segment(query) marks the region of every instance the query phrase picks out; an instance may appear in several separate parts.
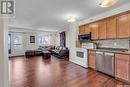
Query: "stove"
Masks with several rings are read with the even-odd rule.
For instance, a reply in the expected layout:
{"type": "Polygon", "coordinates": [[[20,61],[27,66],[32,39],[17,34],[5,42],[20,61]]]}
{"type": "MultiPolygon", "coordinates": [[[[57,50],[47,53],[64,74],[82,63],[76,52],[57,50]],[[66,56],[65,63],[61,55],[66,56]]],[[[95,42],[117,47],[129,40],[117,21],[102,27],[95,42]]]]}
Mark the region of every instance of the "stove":
{"type": "Polygon", "coordinates": [[[75,57],[72,61],[73,62],[77,64],[86,68],[88,68],[88,54],[87,49],[89,49],[93,48],[93,44],[89,43],[91,44],[88,44],[82,48],[76,48],[75,51],[75,55],[74,53],[75,57]]]}

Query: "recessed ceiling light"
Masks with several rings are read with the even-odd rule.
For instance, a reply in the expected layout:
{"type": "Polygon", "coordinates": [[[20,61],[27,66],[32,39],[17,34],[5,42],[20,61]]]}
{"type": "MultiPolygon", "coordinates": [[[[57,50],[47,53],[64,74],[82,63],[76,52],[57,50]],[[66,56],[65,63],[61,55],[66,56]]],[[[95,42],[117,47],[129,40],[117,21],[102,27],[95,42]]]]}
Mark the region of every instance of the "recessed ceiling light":
{"type": "Polygon", "coordinates": [[[109,7],[115,4],[118,0],[101,0],[103,1],[99,4],[100,6],[101,7],[109,7]]]}
{"type": "Polygon", "coordinates": [[[68,22],[72,22],[71,23],[76,21],[76,17],[74,16],[69,16],[68,18],[68,22]]]}

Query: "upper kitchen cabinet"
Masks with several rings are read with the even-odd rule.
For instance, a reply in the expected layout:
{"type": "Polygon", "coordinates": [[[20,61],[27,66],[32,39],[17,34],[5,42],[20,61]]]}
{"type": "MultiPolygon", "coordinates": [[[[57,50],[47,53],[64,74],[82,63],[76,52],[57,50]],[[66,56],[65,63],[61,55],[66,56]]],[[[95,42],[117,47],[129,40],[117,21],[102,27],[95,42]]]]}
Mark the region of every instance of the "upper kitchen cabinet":
{"type": "Polygon", "coordinates": [[[129,38],[130,36],[130,11],[126,11],[128,12],[124,12],[110,17],[100,20],[96,21],[95,22],[80,26],[79,29],[80,27],[79,32],[80,34],[83,33],[91,32],[91,39],[93,40],[108,39],[114,39],[125,38],[129,38]]]}
{"type": "Polygon", "coordinates": [[[85,25],[85,33],[91,32],[90,29],[89,24],[85,25]]]}
{"type": "Polygon", "coordinates": [[[80,34],[85,33],[85,25],[81,25],[80,27],[79,25],[79,32],[80,34]]]}
{"type": "Polygon", "coordinates": [[[99,21],[99,39],[106,39],[106,33],[107,27],[107,23],[106,19],[99,21]]]}
{"type": "Polygon", "coordinates": [[[98,27],[98,22],[94,22],[96,23],[93,23],[89,25],[91,32],[91,39],[93,40],[97,40],[98,38],[98,31],[99,25],[98,27]]]}
{"type": "Polygon", "coordinates": [[[129,36],[129,34],[130,30],[129,32],[130,22],[129,24],[130,21],[129,14],[125,14],[117,16],[117,38],[128,38],[129,36]]]}
{"type": "Polygon", "coordinates": [[[117,21],[115,16],[113,17],[111,17],[107,19],[107,38],[109,39],[118,37],[117,36],[117,21]]]}

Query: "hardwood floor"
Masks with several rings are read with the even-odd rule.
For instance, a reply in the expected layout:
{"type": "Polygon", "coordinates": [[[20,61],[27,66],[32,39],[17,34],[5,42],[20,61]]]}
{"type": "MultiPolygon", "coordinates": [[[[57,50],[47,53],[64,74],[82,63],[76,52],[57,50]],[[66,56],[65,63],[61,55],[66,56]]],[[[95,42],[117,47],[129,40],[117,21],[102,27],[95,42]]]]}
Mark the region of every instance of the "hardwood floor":
{"type": "Polygon", "coordinates": [[[10,83],[10,87],[130,87],[128,86],[119,86],[120,84],[124,84],[108,76],[90,69],[86,69],[82,67],[68,61],[69,60],[62,59],[58,59],[54,57],[48,60],[46,58],[46,60],[39,56],[40,57],[36,57],[25,59],[27,58],[22,57],[10,58],[9,61],[9,72],[10,80],[9,78],[10,83]]]}

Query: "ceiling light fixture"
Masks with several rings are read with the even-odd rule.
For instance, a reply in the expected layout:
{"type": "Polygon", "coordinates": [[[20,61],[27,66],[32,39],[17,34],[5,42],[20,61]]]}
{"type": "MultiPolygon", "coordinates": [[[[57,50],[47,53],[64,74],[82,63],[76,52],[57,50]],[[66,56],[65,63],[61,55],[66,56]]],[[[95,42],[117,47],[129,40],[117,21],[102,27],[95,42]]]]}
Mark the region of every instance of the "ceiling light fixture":
{"type": "Polygon", "coordinates": [[[76,20],[75,16],[69,16],[68,18],[68,22],[72,23],[76,21],[76,20]]]}
{"type": "Polygon", "coordinates": [[[101,0],[103,1],[99,4],[100,6],[101,7],[109,7],[115,4],[118,0],[101,0]]]}

